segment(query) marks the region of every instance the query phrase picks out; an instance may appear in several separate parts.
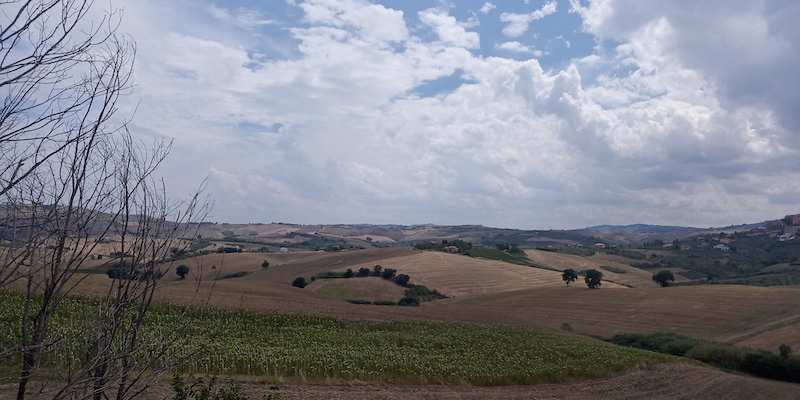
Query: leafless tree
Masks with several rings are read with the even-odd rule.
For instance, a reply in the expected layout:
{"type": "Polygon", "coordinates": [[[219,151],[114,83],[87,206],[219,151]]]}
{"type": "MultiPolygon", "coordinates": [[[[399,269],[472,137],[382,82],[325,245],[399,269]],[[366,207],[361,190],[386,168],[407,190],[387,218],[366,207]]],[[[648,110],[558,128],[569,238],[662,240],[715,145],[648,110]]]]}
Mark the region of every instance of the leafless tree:
{"type": "Polygon", "coordinates": [[[0,361],[18,366],[19,374],[0,378],[18,382],[17,399],[37,398],[45,394],[54,398],[107,398],[128,399],[137,396],[175,363],[176,330],[165,330],[164,337],[143,339],[143,323],[171,250],[179,246],[180,238],[191,237],[207,209],[197,193],[184,201],[171,201],[154,173],[170,150],[169,142],[156,142],[149,146],[132,139],[125,121],[116,116],[118,99],[131,91],[130,78],[135,46],[131,39],[116,33],[120,12],[108,12],[99,20],[90,20],[93,5],[91,0],[0,0],[0,89],[4,95],[0,118],[0,287],[23,293],[25,297],[17,345],[0,351],[0,361]],[[97,252],[101,242],[120,258],[108,261],[129,270],[112,280],[105,291],[96,290],[93,310],[80,331],[72,336],[54,336],[52,320],[66,300],[88,277],[78,270],[97,252]],[[67,346],[79,346],[84,356],[80,363],[71,362],[65,369],[42,365],[47,356],[67,346]],[[140,349],[147,344],[146,355],[140,349]]]}

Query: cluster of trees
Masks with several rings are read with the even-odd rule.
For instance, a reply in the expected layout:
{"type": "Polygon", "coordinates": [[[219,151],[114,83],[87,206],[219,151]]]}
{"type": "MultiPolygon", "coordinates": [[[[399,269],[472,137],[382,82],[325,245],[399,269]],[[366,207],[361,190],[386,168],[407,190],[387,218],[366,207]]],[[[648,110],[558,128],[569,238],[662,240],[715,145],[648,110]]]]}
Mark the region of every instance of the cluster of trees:
{"type": "Polygon", "coordinates": [[[376,265],[371,269],[364,267],[360,268],[357,272],[349,268],[344,272],[326,272],[318,274],[317,277],[324,279],[339,278],[343,278],[347,279],[355,277],[367,277],[369,276],[380,277],[384,279],[393,281],[401,286],[409,286],[410,277],[405,274],[397,274],[397,269],[387,268],[384,269],[381,265],[376,265]]]}
{"type": "Polygon", "coordinates": [[[422,250],[445,251],[446,248],[451,247],[457,248],[459,253],[465,253],[472,249],[472,242],[467,242],[459,239],[449,240],[445,239],[440,242],[424,242],[415,244],[414,247],[415,249],[422,250]]]}
{"type": "MultiPolygon", "coordinates": [[[[583,272],[585,282],[590,289],[601,287],[603,272],[594,269],[590,269],[583,272]]],[[[667,270],[663,270],[653,275],[652,279],[657,282],[663,287],[669,286],[669,282],[674,280],[674,276],[672,272],[667,270]]],[[[579,273],[573,269],[566,269],[562,271],[562,279],[566,284],[568,286],[578,279],[579,273]]]]}
{"type": "Polygon", "coordinates": [[[222,246],[217,248],[216,253],[238,253],[242,252],[242,248],[238,246],[222,246]]]}
{"type": "MultiPolygon", "coordinates": [[[[588,270],[584,271],[585,282],[590,289],[594,289],[601,286],[603,273],[600,271],[593,269],[588,270]]],[[[573,282],[578,279],[578,272],[573,269],[565,269],[562,273],[562,278],[568,286],[573,282]]]]}
{"type": "Polygon", "coordinates": [[[183,202],[170,199],[156,171],[171,149],[168,141],[145,145],[131,136],[124,116],[118,115],[118,101],[133,89],[131,78],[135,45],[130,37],[116,33],[122,13],[118,10],[97,10],[101,4],[86,0],[3,0],[0,16],[0,83],[4,97],[0,113],[0,289],[13,285],[22,291],[21,319],[6,322],[15,342],[0,352],[4,380],[16,384],[16,399],[37,398],[44,393],[53,398],[129,399],[137,396],[175,365],[180,356],[182,334],[178,326],[161,330],[162,339],[149,338],[148,344],[159,343],[145,350],[139,334],[156,287],[176,248],[182,251],[181,238],[193,238],[206,210],[198,193],[183,202]],[[82,263],[100,251],[98,243],[115,247],[110,251],[125,257],[113,258],[108,287],[96,289],[91,312],[77,317],[87,320],[80,332],[56,338],[51,325],[85,275],[80,271],[82,263]],[[66,347],[77,347],[84,356],[80,363],[63,370],[44,361],[66,347]]]}
{"type": "Polygon", "coordinates": [[[523,250],[519,248],[518,244],[512,243],[504,242],[500,242],[495,245],[497,249],[502,251],[506,251],[510,253],[518,253],[523,252],[523,250]]]}

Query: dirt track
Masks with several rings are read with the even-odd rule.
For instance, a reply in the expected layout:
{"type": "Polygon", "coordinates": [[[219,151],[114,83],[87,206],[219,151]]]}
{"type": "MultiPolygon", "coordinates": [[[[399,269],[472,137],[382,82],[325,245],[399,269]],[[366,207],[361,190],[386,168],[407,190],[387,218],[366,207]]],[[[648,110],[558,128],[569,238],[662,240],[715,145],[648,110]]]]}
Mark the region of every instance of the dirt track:
{"type": "MultiPolygon", "coordinates": [[[[451,400],[462,399],[577,399],[626,400],[645,398],[649,400],[704,399],[722,400],[727,399],[769,400],[780,399],[800,399],[800,385],[764,380],[722,372],[708,368],[685,364],[663,364],[629,371],[615,377],[562,384],[550,384],[530,386],[490,387],[390,385],[346,382],[341,384],[321,383],[283,383],[279,385],[282,400],[301,399],[307,400],[340,399],[359,400],[384,399],[388,400],[411,399],[451,400]]],[[[258,399],[269,392],[269,383],[246,383],[241,386],[250,399],[258,399]]],[[[155,400],[172,398],[173,393],[165,382],[149,392],[144,399],[155,400]]],[[[0,400],[11,399],[9,390],[4,390],[0,400]]]]}

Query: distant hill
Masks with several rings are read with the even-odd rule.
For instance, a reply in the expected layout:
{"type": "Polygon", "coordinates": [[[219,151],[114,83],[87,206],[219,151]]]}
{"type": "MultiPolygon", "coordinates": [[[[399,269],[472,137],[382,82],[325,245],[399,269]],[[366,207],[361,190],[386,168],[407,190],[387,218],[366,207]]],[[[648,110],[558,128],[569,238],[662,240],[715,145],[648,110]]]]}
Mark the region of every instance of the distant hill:
{"type": "Polygon", "coordinates": [[[584,230],[604,232],[640,233],[659,233],[670,232],[693,231],[701,230],[701,228],[687,227],[640,224],[632,224],[630,225],[602,225],[584,228],[584,230]]]}

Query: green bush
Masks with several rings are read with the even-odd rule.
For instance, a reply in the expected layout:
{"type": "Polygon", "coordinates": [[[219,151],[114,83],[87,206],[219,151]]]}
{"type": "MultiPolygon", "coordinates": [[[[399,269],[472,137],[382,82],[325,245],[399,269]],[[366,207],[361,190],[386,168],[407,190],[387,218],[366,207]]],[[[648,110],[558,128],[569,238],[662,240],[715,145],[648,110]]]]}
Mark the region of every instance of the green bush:
{"type": "Polygon", "coordinates": [[[306,279],[302,277],[298,277],[292,282],[292,286],[303,288],[307,285],[306,279]]]}
{"type": "Polygon", "coordinates": [[[353,299],[346,299],[345,301],[349,303],[363,305],[368,305],[372,304],[372,302],[367,300],[353,299]]]}
{"type": "Polygon", "coordinates": [[[361,267],[363,268],[360,268],[357,274],[357,276],[361,277],[365,277],[370,275],[370,270],[367,268],[361,267]]]}
{"type": "Polygon", "coordinates": [[[402,306],[419,306],[420,302],[416,298],[412,297],[405,297],[398,301],[397,305],[402,306]]]}
{"type": "Polygon", "coordinates": [[[410,278],[408,275],[404,274],[400,274],[395,277],[395,283],[396,283],[401,286],[408,286],[410,278]]]}
{"type": "Polygon", "coordinates": [[[226,275],[221,278],[223,279],[236,278],[245,276],[249,273],[246,271],[238,271],[240,272],[231,273],[226,275]]]}
{"type": "Polygon", "coordinates": [[[779,355],[763,350],[736,347],[731,345],[687,337],[671,332],[656,332],[648,334],[639,334],[631,333],[614,335],[609,341],[615,344],[686,357],[728,370],[734,370],[769,379],[793,382],[800,382],[800,357],[788,355],[779,355]]]}
{"type": "Polygon", "coordinates": [[[396,272],[396,269],[388,268],[387,268],[382,271],[381,276],[384,279],[390,280],[391,279],[395,276],[396,272]]]}
{"type": "Polygon", "coordinates": [[[435,290],[431,291],[426,286],[418,285],[414,285],[405,290],[405,296],[417,299],[420,302],[429,301],[446,298],[448,297],[435,290]]]}

